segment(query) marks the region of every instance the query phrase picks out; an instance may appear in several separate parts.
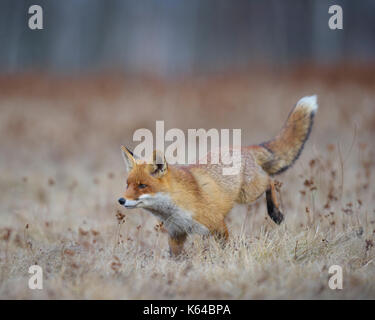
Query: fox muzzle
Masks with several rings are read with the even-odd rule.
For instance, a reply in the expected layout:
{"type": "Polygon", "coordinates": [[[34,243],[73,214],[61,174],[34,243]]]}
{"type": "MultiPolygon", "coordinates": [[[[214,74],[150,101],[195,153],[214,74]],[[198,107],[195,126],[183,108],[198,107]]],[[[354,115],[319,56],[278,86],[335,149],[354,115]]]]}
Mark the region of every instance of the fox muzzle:
{"type": "Polygon", "coordinates": [[[120,198],[118,201],[120,205],[122,205],[126,208],[134,208],[141,202],[138,200],[128,200],[124,198],[120,198]]]}

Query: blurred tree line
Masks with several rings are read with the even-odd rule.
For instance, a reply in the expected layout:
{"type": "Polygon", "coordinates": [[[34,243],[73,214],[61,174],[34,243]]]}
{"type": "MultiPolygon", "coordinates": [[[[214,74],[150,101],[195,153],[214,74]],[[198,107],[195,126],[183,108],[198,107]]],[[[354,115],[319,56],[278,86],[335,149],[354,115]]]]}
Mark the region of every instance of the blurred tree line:
{"type": "Polygon", "coordinates": [[[131,73],[153,73],[164,76],[210,72],[232,68],[239,69],[252,64],[287,66],[297,63],[312,63],[328,64],[348,61],[361,62],[373,62],[375,55],[375,0],[282,0],[145,0],[0,0],[0,73],[10,73],[33,70],[63,73],[99,71],[109,69],[121,70],[131,73]],[[342,5],[344,15],[344,30],[330,30],[328,26],[328,7],[334,4],[342,5]],[[28,25],[28,9],[33,3],[43,7],[44,30],[29,30],[28,25]]]}

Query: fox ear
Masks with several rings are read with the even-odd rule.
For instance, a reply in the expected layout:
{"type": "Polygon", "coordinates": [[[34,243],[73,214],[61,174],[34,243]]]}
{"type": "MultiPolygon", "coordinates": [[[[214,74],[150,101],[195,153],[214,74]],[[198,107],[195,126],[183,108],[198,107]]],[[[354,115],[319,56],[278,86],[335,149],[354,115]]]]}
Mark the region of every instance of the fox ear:
{"type": "Polygon", "coordinates": [[[153,157],[152,166],[151,175],[157,178],[159,178],[165,175],[167,171],[168,167],[168,165],[165,158],[163,153],[161,151],[155,150],[153,152],[153,157]]]}
{"type": "Polygon", "coordinates": [[[136,162],[133,154],[127,147],[123,146],[121,146],[122,155],[125,163],[126,168],[128,172],[133,168],[136,162]]]}

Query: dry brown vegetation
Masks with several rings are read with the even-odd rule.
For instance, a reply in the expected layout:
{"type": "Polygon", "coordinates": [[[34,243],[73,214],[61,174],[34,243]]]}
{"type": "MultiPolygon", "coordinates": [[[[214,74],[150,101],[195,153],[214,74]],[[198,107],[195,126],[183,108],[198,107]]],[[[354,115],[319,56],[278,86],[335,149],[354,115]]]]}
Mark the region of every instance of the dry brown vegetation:
{"type": "Polygon", "coordinates": [[[375,193],[374,186],[375,80],[364,69],[355,76],[339,72],[310,74],[312,70],[285,75],[257,73],[164,82],[153,79],[128,79],[120,75],[97,78],[57,79],[32,75],[21,77],[3,77],[0,81],[0,298],[96,299],[222,299],[306,298],[310,299],[375,298],[375,193]],[[154,130],[156,120],[165,120],[166,128],[242,128],[242,144],[260,143],[277,133],[294,103],[301,97],[317,93],[320,106],[311,137],[302,155],[293,168],[277,178],[282,208],[287,220],[279,227],[267,217],[264,197],[249,207],[237,207],[229,214],[230,242],[224,249],[212,240],[204,241],[196,236],[189,238],[184,259],[175,261],[169,257],[166,238],[155,218],[141,210],[127,211],[116,204],[125,187],[125,172],[120,153],[120,143],[135,147],[132,137],[134,130],[144,127],[154,130]],[[28,267],[34,264],[42,265],[44,272],[44,290],[28,290],[28,267]],[[344,289],[334,291],[328,288],[328,268],[335,263],[344,269],[344,289]]]}

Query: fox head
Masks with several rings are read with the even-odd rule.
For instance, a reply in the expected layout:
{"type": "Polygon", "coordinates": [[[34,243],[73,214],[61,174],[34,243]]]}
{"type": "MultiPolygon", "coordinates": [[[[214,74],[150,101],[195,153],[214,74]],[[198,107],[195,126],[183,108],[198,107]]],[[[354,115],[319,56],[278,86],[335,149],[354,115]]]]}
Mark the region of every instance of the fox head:
{"type": "Polygon", "coordinates": [[[159,196],[165,190],[166,182],[166,178],[168,171],[168,165],[163,154],[156,150],[153,152],[152,161],[149,163],[136,158],[130,150],[123,146],[122,145],[121,149],[125,164],[128,173],[126,190],[123,197],[118,200],[120,204],[128,208],[154,208],[157,204],[159,196]]]}

